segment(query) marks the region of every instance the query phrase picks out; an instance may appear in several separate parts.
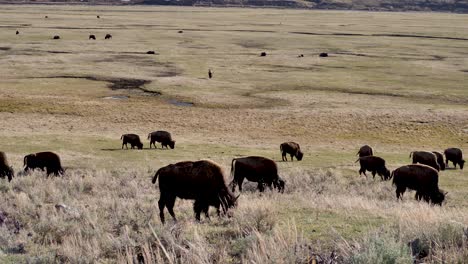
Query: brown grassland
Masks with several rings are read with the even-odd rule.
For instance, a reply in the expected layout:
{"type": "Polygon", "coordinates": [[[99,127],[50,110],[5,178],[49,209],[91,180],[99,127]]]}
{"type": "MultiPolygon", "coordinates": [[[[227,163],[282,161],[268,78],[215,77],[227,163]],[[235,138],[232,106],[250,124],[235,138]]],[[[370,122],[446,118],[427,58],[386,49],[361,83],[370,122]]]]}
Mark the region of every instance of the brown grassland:
{"type": "Polygon", "coordinates": [[[260,9],[156,7],[24,6],[0,6],[0,150],[5,152],[16,173],[22,170],[24,155],[49,150],[59,154],[66,171],[65,176],[47,178],[40,171],[27,176],[18,175],[10,182],[0,178],[0,213],[9,215],[0,225],[0,263],[136,263],[143,258],[146,263],[311,263],[333,259],[340,263],[412,263],[412,257],[407,242],[419,238],[428,256],[423,260],[432,263],[465,263],[468,258],[467,234],[463,230],[468,227],[468,179],[466,171],[451,168],[440,173],[439,186],[449,194],[442,208],[415,201],[414,192],[406,193],[402,201],[397,201],[392,183],[359,176],[355,153],[362,144],[374,146],[375,155],[385,158],[391,170],[410,162],[409,153],[414,150],[442,151],[448,147],[458,147],[468,153],[468,16],[438,13],[385,13],[260,9]],[[224,168],[228,183],[231,159],[247,155],[266,156],[278,162],[280,175],[288,181],[284,195],[270,191],[260,194],[248,183],[231,218],[217,218],[213,209],[211,220],[194,221],[191,201],[177,200],[175,210],[179,221],[161,225],[157,205],[159,190],[150,180],[160,166],[184,160],[212,159],[224,168]],[[147,133],[156,130],[169,130],[177,141],[175,150],[148,149],[147,133]],[[297,141],[306,154],[301,162],[281,162],[279,144],[286,141],[297,141]],[[120,135],[135,132],[144,140],[144,150],[121,150],[120,135]],[[206,78],[209,67],[214,71],[214,79],[206,78]],[[320,52],[329,52],[329,58],[319,58],[320,52]],[[103,40],[106,33],[113,34],[112,40],[103,40]],[[95,34],[98,40],[88,40],[88,34],[95,34]],[[60,35],[61,40],[52,40],[53,35],[60,35]],[[145,53],[154,49],[155,55],[145,53]]]}

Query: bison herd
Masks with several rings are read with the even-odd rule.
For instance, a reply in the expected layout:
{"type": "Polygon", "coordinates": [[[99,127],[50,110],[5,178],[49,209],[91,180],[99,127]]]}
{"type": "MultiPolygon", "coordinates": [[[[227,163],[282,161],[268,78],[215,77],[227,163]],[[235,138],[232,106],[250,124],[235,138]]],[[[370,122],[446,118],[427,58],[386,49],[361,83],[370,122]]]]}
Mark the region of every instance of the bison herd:
{"type": "MultiPolygon", "coordinates": [[[[208,211],[210,206],[216,207],[218,215],[226,215],[229,209],[236,206],[238,197],[234,195],[237,186],[242,193],[242,186],[244,179],[257,183],[257,189],[262,193],[267,185],[271,191],[274,187],[280,193],[284,192],[286,182],[279,175],[276,162],[268,158],[256,156],[234,158],[231,163],[231,181],[228,186],[225,181],[222,168],[217,164],[209,160],[193,161],[186,161],[168,165],[157,170],[152,180],[153,185],[159,179],[160,198],[158,202],[161,222],[165,222],[164,211],[165,207],[175,221],[176,217],[173,210],[176,198],[194,200],[194,207],[195,217],[198,221],[202,212],[209,219],[208,211]]],[[[449,148],[444,151],[444,155],[438,152],[414,151],[409,154],[413,164],[402,166],[390,172],[383,158],[374,156],[373,148],[365,144],[357,153],[360,166],[359,173],[366,176],[366,171],[371,172],[374,178],[377,173],[383,181],[393,179],[393,183],[396,187],[396,198],[400,200],[407,189],[416,191],[415,198],[433,204],[442,205],[446,195],[438,186],[439,176],[439,171],[447,168],[449,162],[463,170],[464,162],[461,149],[456,148],[449,148]]],[[[58,176],[64,173],[59,156],[51,152],[40,152],[24,156],[24,174],[36,169],[45,170],[48,175],[52,174],[58,176]]],[[[156,131],[148,134],[149,145],[156,147],[155,142],[161,143],[161,148],[175,148],[175,142],[168,131],[156,131]]],[[[304,154],[296,142],[286,142],[279,145],[283,161],[287,161],[287,154],[293,159],[302,160],[304,154]]],[[[14,170],[9,165],[5,153],[0,151],[0,177],[11,181],[14,175],[14,170]]],[[[125,134],[121,136],[122,148],[130,144],[132,148],[143,149],[143,144],[137,134],[125,134]]]]}

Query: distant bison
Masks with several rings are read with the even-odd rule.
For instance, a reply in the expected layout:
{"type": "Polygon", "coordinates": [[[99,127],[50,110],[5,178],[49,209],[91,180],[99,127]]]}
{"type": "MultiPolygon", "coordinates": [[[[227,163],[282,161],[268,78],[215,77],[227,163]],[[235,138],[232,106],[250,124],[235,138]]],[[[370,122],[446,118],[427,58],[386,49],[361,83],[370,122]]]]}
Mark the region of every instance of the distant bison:
{"type": "Polygon", "coordinates": [[[413,159],[412,157],[412,163],[414,164],[418,163],[430,166],[438,171],[440,170],[440,167],[437,161],[437,157],[435,153],[424,151],[414,151],[409,154],[410,159],[412,155],[413,159]]]}
{"type": "Polygon", "coordinates": [[[140,140],[140,138],[138,135],[134,134],[125,134],[121,136],[122,144],[122,150],[125,144],[126,149],[128,149],[128,147],[127,143],[130,143],[131,147],[131,149],[134,149],[136,146],[138,149],[142,149],[143,148],[143,144],[140,140]]]}
{"type": "Polygon", "coordinates": [[[98,20],[100,17],[98,14],[97,16],[98,20]]]}
{"type": "Polygon", "coordinates": [[[448,162],[451,161],[456,169],[456,167],[457,163],[459,166],[462,170],[465,162],[463,159],[462,151],[458,148],[449,148],[444,151],[444,152],[446,159],[446,165],[448,168],[448,162]]]}
{"type": "Polygon", "coordinates": [[[299,144],[298,144],[294,142],[285,142],[280,145],[280,150],[282,154],[282,159],[283,161],[287,161],[287,154],[289,154],[291,158],[291,161],[293,161],[293,157],[297,157],[295,158],[299,161],[301,161],[303,157],[303,153],[300,148],[299,144]]]}
{"type": "Polygon", "coordinates": [[[7,177],[9,182],[10,181],[11,181],[14,175],[14,171],[13,171],[12,167],[9,166],[8,161],[4,152],[0,152],[0,178],[4,178],[7,177]]]}
{"type": "Polygon", "coordinates": [[[231,183],[232,187],[232,192],[234,192],[237,185],[239,186],[239,191],[242,191],[242,185],[244,178],[249,181],[258,183],[258,187],[257,187],[260,192],[263,192],[265,183],[272,190],[272,185],[277,188],[279,192],[283,192],[285,185],[285,181],[281,179],[278,175],[278,171],[276,163],[274,161],[267,158],[255,156],[248,156],[250,157],[237,158],[232,160],[231,165],[231,175],[233,179],[231,183]]]}
{"type": "Polygon", "coordinates": [[[431,151],[436,155],[438,166],[439,164],[440,170],[445,170],[446,166],[444,160],[443,154],[439,152],[435,151],[431,151]]]}
{"type": "Polygon", "coordinates": [[[105,37],[106,41],[108,39],[112,39],[112,35],[110,34],[106,34],[105,37]]]}
{"type": "Polygon", "coordinates": [[[60,39],[60,36],[56,35],[52,38],[55,40],[60,39]]]}
{"type": "Polygon", "coordinates": [[[423,199],[427,202],[431,201],[432,203],[441,205],[445,198],[446,193],[443,193],[438,186],[438,171],[431,167],[424,165],[417,164],[415,165],[408,165],[398,168],[392,172],[393,179],[393,183],[396,187],[396,193],[397,199],[401,199],[407,188],[416,191],[415,199],[419,200],[423,199]]]}
{"type": "Polygon", "coordinates": [[[146,54],[150,54],[154,55],[155,53],[155,51],[154,51],[150,50],[152,51],[147,51],[146,54]]]}
{"type": "Polygon", "coordinates": [[[194,205],[194,209],[196,220],[200,221],[200,215],[202,211],[208,219],[209,217],[208,211],[210,206],[215,206],[219,217],[221,210],[225,214],[229,208],[235,207],[237,198],[231,193],[226,185],[221,167],[215,163],[210,161],[203,160],[194,162],[188,161],[168,165],[159,169],[153,177],[152,182],[154,185],[159,175],[159,180],[160,198],[158,202],[160,213],[160,218],[163,224],[165,222],[164,209],[166,206],[174,221],[177,221],[173,209],[176,198],[195,200],[194,205]]]}
{"type": "Polygon", "coordinates": [[[265,52],[261,52],[260,56],[263,57],[267,55],[267,53],[265,52]]]}
{"type": "Polygon", "coordinates": [[[156,142],[160,142],[161,144],[161,148],[165,148],[164,147],[168,148],[168,146],[172,149],[176,148],[175,147],[175,142],[172,138],[170,133],[166,131],[156,131],[148,134],[148,138],[150,141],[150,149],[152,144],[156,149],[155,141],[156,142]]]}
{"type": "Polygon", "coordinates": [[[381,178],[383,180],[389,180],[391,177],[390,172],[386,167],[385,163],[386,163],[384,159],[376,156],[363,156],[365,157],[361,157],[355,162],[359,161],[361,167],[359,171],[359,175],[364,174],[367,178],[366,171],[366,170],[372,172],[373,177],[374,179],[376,174],[378,174],[381,178]]]}
{"type": "Polygon", "coordinates": [[[328,57],[328,53],[321,53],[320,52],[319,57],[328,57]]]}
{"type": "Polygon", "coordinates": [[[89,35],[89,39],[96,40],[96,39],[95,35],[89,35]]]}
{"type": "Polygon", "coordinates": [[[38,152],[40,153],[30,154],[24,157],[24,171],[27,172],[30,170],[33,170],[37,168],[42,170],[46,170],[48,176],[53,173],[56,176],[64,174],[64,169],[62,168],[60,159],[58,155],[52,152],[38,152]]]}
{"type": "Polygon", "coordinates": [[[16,32],[16,35],[20,34],[19,33],[18,29],[16,32]]]}
{"type": "Polygon", "coordinates": [[[373,150],[370,146],[366,145],[365,145],[363,146],[362,146],[359,150],[356,155],[359,155],[359,157],[372,156],[373,156],[373,150]]]}

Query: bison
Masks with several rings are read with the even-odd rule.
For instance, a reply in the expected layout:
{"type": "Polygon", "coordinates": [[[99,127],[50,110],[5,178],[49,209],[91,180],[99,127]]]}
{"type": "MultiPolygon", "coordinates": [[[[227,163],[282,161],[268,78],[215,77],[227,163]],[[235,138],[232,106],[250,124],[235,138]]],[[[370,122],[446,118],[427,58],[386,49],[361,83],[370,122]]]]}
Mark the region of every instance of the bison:
{"type": "Polygon", "coordinates": [[[385,163],[386,163],[384,159],[376,156],[364,156],[366,157],[361,157],[356,160],[356,162],[359,161],[361,167],[359,171],[359,175],[364,174],[367,178],[366,171],[366,170],[372,172],[373,177],[374,179],[376,174],[378,174],[381,178],[383,180],[389,180],[391,177],[390,172],[386,167],[385,163]]]}
{"type": "Polygon", "coordinates": [[[96,40],[96,39],[95,35],[89,35],[89,39],[96,40]]]}
{"type": "Polygon", "coordinates": [[[163,167],[158,170],[151,181],[154,185],[159,175],[159,180],[160,198],[158,202],[160,213],[160,220],[165,224],[164,209],[166,206],[174,221],[177,221],[173,209],[176,198],[195,200],[194,205],[195,219],[200,222],[200,212],[204,212],[205,216],[209,219],[208,211],[210,206],[216,207],[219,217],[221,212],[220,207],[225,215],[228,209],[237,206],[237,197],[235,197],[226,185],[221,167],[212,161],[203,160],[194,162],[190,161],[181,162],[163,167]]]}
{"type": "Polygon", "coordinates": [[[419,200],[423,199],[427,202],[431,202],[435,204],[441,205],[445,198],[446,193],[439,189],[438,184],[438,171],[429,166],[421,164],[414,164],[412,165],[408,165],[398,168],[392,172],[393,183],[396,187],[396,195],[397,199],[401,199],[407,188],[416,191],[415,199],[419,200]]]}
{"type": "Polygon", "coordinates": [[[328,57],[328,53],[321,53],[320,52],[319,57],[328,57]]]}
{"type": "Polygon", "coordinates": [[[18,34],[20,33],[17,29],[16,34],[16,35],[20,35],[18,34]]]}
{"type": "Polygon", "coordinates": [[[13,168],[9,166],[6,156],[4,152],[0,152],[0,178],[4,178],[7,177],[8,181],[11,181],[14,175],[14,173],[13,168]]]}
{"type": "Polygon", "coordinates": [[[165,148],[164,147],[168,148],[168,146],[172,149],[176,148],[175,147],[175,142],[172,138],[170,133],[166,131],[156,131],[148,134],[148,138],[150,141],[150,149],[152,144],[156,149],[155,141],[156,142],[160,142],[161,144],[161,148],[165,148]]]}
{"type": "Polygon", "coordinates": [[[110,34],[106,34],[105,37],[106,41],[108,39],[112,39],[112,35],[110,34]]]}
{"type": "Polygon", "coordinates": [[[437,156],[434,153],[425,151],[414,151],[409,154],[410,159],[412,155],[412,163],[414,164],[418,163],[430,166],[438,171],[440,170],[440,167],[437,160],[437,156]]]}
{"type": "Polygon", "coordinates": [[[60,36],[58,35],[54,35],[56,36],[53,36],[54,41],[55,40],[60,39],[60,36]]]}
{"type": "Polygon", "coordinates": [[[146,54],[154,55],[155,53],[155,51],[149,50],[151,51],[147,51],[146,54]]]}
{"type": "Polygon", "coordinates": [[[281,179],[278,175],[278,171],[276,163],[274,161],[267,158],[255,156],[250,156],[241,158],[233,159],[231,163],[231,175],[233,179],[231,183],[232,187],[232,192],[234,192],[237,185],[239,186],[239,191],[242,191],[242,184],[245,178],[249,181],[258,183],[258,187],[257,187],[260,192],[263,192],[265,183],[272,190],[272,185],[277,188],[279,192],[284,193],[285,181],[281,179]]]}
{"type": "Polygon", "coordinates": [[[268,54],[265,52],[261,52],[260,56],[263,57],[264,57],[268,54]]]}
{"type": "Polygon", "coordinates": [[[212,73],[211,69],[209,69],[208,74],[209,79],[211,79],[213,76],[213,71],[212,73]]]}
{"type": "Polygon", "coordinates": [[[444,151],[444,152],[446,159],[446,165],[448,168],[448,162],[451,161],[456,169],[456,167],[457,163],[459,166],[462,170],[465,162],[465,160],[463,160],[462,151],[458,148],[449,148],[444,151]]]}
{"type": "Polygon", "coordinates": [[[30,154],[24,157],[24,171],[26,174],[29,170],[33,170],[37,168],[42,170],[46,170],[48,177],[50,174],[54,174],[56,176],[64,174],[64,169],[62,168],[60,159],[58,155],[52,152],[38,152],[40,153],[30,154]]]}
{"type": "Polygon", "coordinates": [[[363,146],[362,146],[359,150],[356,155],[359,155],[359,157],[372,156],[373,156],[373,150],[370,146],[366,145],[365,145],[363,146]]]}
{"type": "Polygon", "coordinates": [[[126,149],[128,149],[128,147],[127,143],[130,143],[131,145],[131,149],[133,149],[136,147],[139,149],[143,149],[143,144],[140,140],[140,138],[138,135],[134,134],[125,134],[121,136],[122,144],[122,150],[125,144],[126,149]]]}
{"type": "Polygon", "coordinates": [[[446,166],[444,160],[443,154],[439,152],[435,151],[431,151],[436,155],[438,166],[439,164],[440,170],[445,170],[446,166]]]}
{"type": "Polygon", "coordinates": [[[293,161],[293,157],[297,157],[295,158],[299,161],[301,161],[303,157],[303,153],[300,148],[299,144],[298,144],[294,142],[285,142],[280,145],[280,150],[282,154],[282,159],[283,161],[287,161],[287,154],[289,154],[291,158],[291,161],[293,161]]]}

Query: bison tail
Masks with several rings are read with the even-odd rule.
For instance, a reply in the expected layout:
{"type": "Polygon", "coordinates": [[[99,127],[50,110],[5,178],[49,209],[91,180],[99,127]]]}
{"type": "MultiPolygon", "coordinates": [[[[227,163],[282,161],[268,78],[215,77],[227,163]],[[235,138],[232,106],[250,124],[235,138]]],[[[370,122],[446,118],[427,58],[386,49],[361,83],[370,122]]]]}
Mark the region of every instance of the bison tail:
{"type": "Polygon", "coordinates": [[[360,161],[360,156],[359,158],[353,163],[358,163],[356,162],[360,161]]]}
{"type": "Polygon", "coordinates": [[[152,180],[152,182],[154,185],[160,172],[162,168],[158,170],[155,174],[152,180]]]}
{"type": "Polygon", "coordinates": [[[149,133],[147,139],[149,140],[151,137],[151,133],[149,133]]]}
{"type": "Polygon", "coordinates": [[[124,136],[123,134],[120,139],[122,140],[124,136]]]}
{"type": "Polygon", "coordinates": [[[280,148],[280,152],[282,153],[283,152],[283,148],[281,143],[280,148]]]}
{"type": "Polygon", "coordinates": [[[413,153],[414,152],[410,152],[409,157],[410,159],[411,157],[413,153]]]}
{"type": "Polygon", "coordinates": [[[395,171],[394,169],[391,173],[389,180],[393,178],[392,185],[395,185],[396,184],[395,181],[394,173],[395,175],[395,171]]]}
{"type": "Polygon", "coordinates": [[[23,161],[24,163],[23,167],[26,167],[27,163],[27,157],[29,156],[25,156],[23,161]]]}
{"type": "Polygon", "coordinates": [[[234,164],[236,160],[237,159],[233,159],[231,163],[231,177],[234,177],[235,170],[234,166],[236,165],[234,164]]]}

